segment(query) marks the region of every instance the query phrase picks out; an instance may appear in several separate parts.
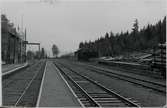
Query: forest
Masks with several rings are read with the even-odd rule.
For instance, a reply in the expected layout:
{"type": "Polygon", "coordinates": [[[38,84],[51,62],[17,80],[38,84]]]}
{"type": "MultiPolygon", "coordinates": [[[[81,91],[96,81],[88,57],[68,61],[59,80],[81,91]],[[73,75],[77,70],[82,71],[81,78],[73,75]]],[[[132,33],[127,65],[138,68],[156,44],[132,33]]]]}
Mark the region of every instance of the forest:
{"type": "Polygon", "coordinates": [[[132,31],[130,32],[128,31],[114,34],[112,31],[108,33],[94,41],[88,41],[90,42],[84,41],[86,42],[80,42],[79,47],[80,50],[85,50],[89,52],[97,52],[99,57],[106,56],[112,56],[112,57],[136,51],[140,52],[152,49],[158,45],[160,43],[162,44],[166,42],[166,16],[162,19],[164,20],[160,20],[155,24],[149,24],[145,26],[139,30],[139,23],[137,19],[136,18],[132,26],[132,31]]]}

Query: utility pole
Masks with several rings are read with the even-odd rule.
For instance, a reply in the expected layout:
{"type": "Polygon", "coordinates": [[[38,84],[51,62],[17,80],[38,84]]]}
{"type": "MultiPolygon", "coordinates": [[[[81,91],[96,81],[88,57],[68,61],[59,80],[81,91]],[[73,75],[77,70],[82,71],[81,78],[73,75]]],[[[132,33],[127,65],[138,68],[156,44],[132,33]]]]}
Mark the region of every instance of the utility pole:
{"type": "MultiPolygon", "coordinates": [[[[16,62],[15,55],[16,57],[16,41],[17,37],[12,38],[14,39],[14,47],[13,60],[13,64],[17,63],[16,62]]],[[[15,35],[16,37],[16,34],[15,35]]]]}
{"type": "Polygon", "coordinates": [[[25,48],[25,62],[27,62],[27,58],[26,45],[27,40],[26,37],[27,33],[26,32],[26,28],[25,31],[25,44],[24,42],[25,48]]]}
{"type": "Polygon", "coordinates": [[[23,15],[22,13],[21,20],[21,30],[23,33],[23,15]]]}
{"type": "Polygon", "coordinates": [[[23,58],[22,53],[22,47],[23,43],[22,45],[23,39],[22,37],[23,33],[23,13],[21,16],[21,48],[20,53],[21,51],[20,55],[21,53],[21,64],[23,61],[22,56],[23,58]]]}
{"type": "Polygon", "coordinates": [[[20,39],[20,61],[22,64],[22,39],[20,39]]]}
{"type": "Polygon", "coordinates": [[[27,54],[26,49],[28,48],[26,48],[27,36],[26,27],[25,29],[25,40],[24,44],[25,48],[25,62],[27,62],[27,54]]]}
{"type": "Polygon", "coordinates": [[[39,45],[39,53],[40,51],[40,43],[39,45]]]}

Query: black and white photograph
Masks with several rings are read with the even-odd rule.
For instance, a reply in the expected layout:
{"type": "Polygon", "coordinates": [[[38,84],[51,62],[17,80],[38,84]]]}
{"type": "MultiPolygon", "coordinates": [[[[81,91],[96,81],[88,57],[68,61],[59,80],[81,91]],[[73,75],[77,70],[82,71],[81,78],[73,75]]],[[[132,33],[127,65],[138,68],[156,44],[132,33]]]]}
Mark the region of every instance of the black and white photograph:
{"type": "Polygon", "coordinates": [[[56,107],[69,108],[85,108],[90,107],[96,108],[135,107],[158,107],[163,108],[167,107],[166,102],[166,29],[167,0],[0,0],[1,27],[1,47],[0,60],[1,64],[0,91],[0,106],[6,108],[24,108],[32,107],[43,108],[56,107]]]}

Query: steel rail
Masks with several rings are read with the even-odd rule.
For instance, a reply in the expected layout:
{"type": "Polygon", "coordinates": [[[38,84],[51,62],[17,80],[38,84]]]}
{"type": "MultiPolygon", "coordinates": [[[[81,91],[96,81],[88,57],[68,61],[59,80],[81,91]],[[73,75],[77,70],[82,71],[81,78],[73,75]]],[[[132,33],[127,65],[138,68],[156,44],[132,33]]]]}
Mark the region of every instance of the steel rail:
{"type": "Polygon", "coordinates": [[[20,70],[25,68],[29,66],[28,62],[27,64],[26,62],[23,66],[20,66],[6,72],[2,73],[2,77],[6,76],[20,70]]]}
{"type": "MultiPolygon", "coordinates": [[[[90,69],[90,67],[89,70],[92,70],[90,71],[94,72],[105,75],[105,76],[114,77],[121,80],[128,81],[128,82],[142,86],[146,88],[152,89],[159,92],[164,93],[166,93],[166,91],[162,90],[149,86],[142,84],[137,82],[131,81],[128,79],[126,79],[126,77],[126,76],[125,76],[119,75],[123,77],[125,78],[123,78],[122,78],[118,76],[119,74],[114,74],[117,75],[117,76],[110,75],[115,73],[109,73],[111,72],[103,73],[105,72],[100,72],[94,69],[90,69]]],[[[155,83],[151,83],[142,81],[143,82],[146,83],[150,84],[154,84],[155,83]]],[[[133,79],[131,77],[127,77],[128,78],[132,79],[132,80],[136,80],[138,79],[133,79]]],[[[107,71],[103,70],[104,71],[106,72],[107,71]]],[[[140,81],[142,80],[138,80],[139,81],[140,81]]],[[[101,69],[100,71],[102,71],[101,69]]],[[[160,86],[159,84],[158,86],[160,86]]],[[[164,87],[163,85],[162,87],[164,87]]]]}
{"type": "MultiPolygon", "coordinates": [[[[126,75],[119,74],[114,72],[102,69],[98,68],[94,66],[89,66],[92,67],[95,69],[96,69],[107,72],[108,73],[110,73],[121,76],[126,77],[137,80],[149,83],[153,83],[152,84],[164,87],[166,87],[166,85],[161,84],[153,82],[153,81],[144,80],[142,79],[136,78],[126,75]]],[[[90,69],[90,68],[89,67],[89,69],[90,69]]],[[[93,70],[93,69],[92,68],[92,70],[93,70]]]]}
{"type": "MultiPolygon", "coordinates": [[[[35,63],[30,64],[28,63],[27,62],[27,66],[20,69],[14,70],[13,72],[3,75],[2,76],[2,82],[7,79],[9,79],[7,78],[13,75],[18,73],[18,70],[20,73],[21,70],[26,69],[35,64],[35,63]]],[[[3,85],[3,88],[8,86],[9,84],[13,82],[13,80],[12,80],[7,83],[8,84],[3,85]]]]}
{"type": "Polygon", "coordinates": [[[47,61],[46,61],[43,75],[42,76],[42,80],[40,84],[40,89],[38,95],[37,101],[35,106],[38,108],[39,107],[40,99],[41,97],[43,84],[45,76],[47,64],[47,61]]]}
{"type": "Polygon", "coordinates": [[[74,80],[74,79],[67,75],[56,63],[54,63],[56,67],[60,70],[60,72],[66,76],[75,86],[76,87],[89,99],[89,103],[90,101],[94,108],[95,107],[101,107],[88,93],[81,87],[79,87],[81,86],[77,84],[74,80]]]}
{"type": "Polygon", "coordinates": [[[132,106],[133,107],[141,107],[139,105],[126,98],[111,90],[105,87],[96,81],[95,81],[88,77],[80,74],[69,67],[68,66],[61,63],[58,63],[62,65],[67,69],[74,73],[75,73],[80,76],[86,79],[99,87],[108,93],[112,95],[114,95],[120,99],[121,100],[125,102],[125,104],[128,104],[132,106]]]}
{"type": "MultiPolygon", "coordinates": [[[[21,94],[21,96],[19,96],[19,97],[15,103],[14,105],[15,107],[19,105],[19,103],[22,99],[27,91],[30,87],[33,82],[38,75],[41,70],[40,68],[38,71],[29,82],[24,90],[21,94]]],[[[41,63],[40,61],[38,65],[43,65],[42,61],[41,63]]],[[[44,65],[46,62],[45,60],[45,62],[44,65]]]]}
{"type": "MultiPolygon", "coordinates": [[[[140,75],[148,75],[153,74],[151,76],[154,78],[162,78],[162,76],[160,76],[160,73],[154,72],[156,71],[146,70],[147,72],[146,73],[136,72],[137,71],[145,71],[143,69],[139,69],[127,67],[125,67],[119,66],[121,67],[115,66],[111,66],[111,69],[118,70],[118,71],[122,71],[130,73],[134,73],[140,75]]],[[[92,65],[88,65],[91,66],[97,66],[93,64],[90,64],[92,65]]],[[[108,65],[104,65],[102,66],[106,66],[108,65]]],[[[109,64],[108,66],[110,66],[109,64]]]]}
{"type": "MultiPolygon", "coordinates": [[[[166,93],[166,89],[165,91],[160,89],[157,89],[157,86],[156,88],[154,87],[148,86],[141,83],[135,82],[130,80],[133,80],[140,81],[144,83],[151,84],[163,87],[167,88],[166,87],[166,85],[164,85],[150,81],[145,80],[137,78],[136,78],[126,75],[119,74],[111,71],[99,68],[95,66],[88,65],[87,67],[83,67],[90,70],[93,72],[94,72],[105,75],[107,76],[116,78],[121,80],[128,81],[128,82],[142,86],[146,88],[148,88],[162,93],[166,93]],[[122,77],[123,78],[120,77],[121,75],[122,77]],[[112,76],[115,75],[117,76],[112,76]],[[105,72],[107,73],[104,73],[105,72]],[[111,75],[112,74],[114,75],[111,75]],[[127,79],[128,78],[130,79],[127,79]]],[[[85,64],[84,66],[86,66],[85,64]]]]}

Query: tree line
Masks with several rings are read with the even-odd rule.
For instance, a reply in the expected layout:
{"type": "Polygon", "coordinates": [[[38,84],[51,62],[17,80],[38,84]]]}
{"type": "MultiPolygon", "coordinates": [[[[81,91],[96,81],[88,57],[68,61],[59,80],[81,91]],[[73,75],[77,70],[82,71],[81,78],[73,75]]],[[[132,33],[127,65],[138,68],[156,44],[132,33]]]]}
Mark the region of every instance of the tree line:
{"type": "Polygon", "coordinates": [[[84,42],[80,42],[79,47],[79,49],[95,52],[97,52],[99,57],[102,56],[114,56],[124,54],[135,51],[143,51],[151,49],[156,46],[160,43],[165,43],[166,41],[166,16],[162,19],[164,20],[159,20],[156,24],[152,25],[153,24],[148,24],[148,25],[139,30],[138,21],[136,18],[133,24],[132,31],[130,32],[128,31],[114,34],[112,31],[110,33],[106,33],[105,36],[101,37],[94,41],[84,42]]]}

